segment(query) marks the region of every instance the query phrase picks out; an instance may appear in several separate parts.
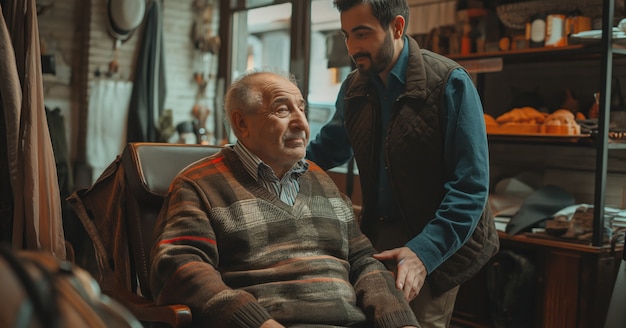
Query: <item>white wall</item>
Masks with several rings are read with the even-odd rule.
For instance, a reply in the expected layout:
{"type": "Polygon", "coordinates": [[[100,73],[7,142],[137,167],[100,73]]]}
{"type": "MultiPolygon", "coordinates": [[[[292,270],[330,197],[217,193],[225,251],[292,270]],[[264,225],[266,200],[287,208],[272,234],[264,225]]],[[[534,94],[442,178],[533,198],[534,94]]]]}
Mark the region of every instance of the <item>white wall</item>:
{"type": "MultiPolygon", "coordinates": [[[[85,133],[80,131],[85,125],[89,105],[88,94],[81,94],[90,82],[96,79],[95,71],[106,72],[110,61],[114,58],[114,40],[108,34],[106,25],[107,15],[107,0],[55,0],[54,5],[39,16],[40,39],[56,57],[58,76],[44,76],[44,101],[49,108],[60,108],[65,119],[67,136],[72,160],[84,158],[82,147],[85,133]],[[89,17],[84,17],[85,10],[90,10],[89,17]],[[87,54],[87,58],[82,57],[83,52],[87,54]]],[[[164,109],[172,109],[174,116],[174,125],[182,121],[192,119],[191,110],[197,100],[198,88],[193,78],[196,54],[191,37],[191,32],[195,10],[192,6],[193,0],[162,0],[167,86],[167,96],[164,109]]],[[[118,48],[119,74],[113,78],[132,81],[139,42],[143,32],[141,26],[133,35],[118,48]]],[[[214,108],[215,90],[215,77],[217,73],[217,55],[209,55],[208,65],[212,68],[204,101],[210,105],[212,114],[221,109],[214,108]]],[[[219,10],[214,10],[212,24],[213,33],[218,34],[219,18],[219,10]]],[[[212,115],[206,122],[213,122],[212,115]]]]}

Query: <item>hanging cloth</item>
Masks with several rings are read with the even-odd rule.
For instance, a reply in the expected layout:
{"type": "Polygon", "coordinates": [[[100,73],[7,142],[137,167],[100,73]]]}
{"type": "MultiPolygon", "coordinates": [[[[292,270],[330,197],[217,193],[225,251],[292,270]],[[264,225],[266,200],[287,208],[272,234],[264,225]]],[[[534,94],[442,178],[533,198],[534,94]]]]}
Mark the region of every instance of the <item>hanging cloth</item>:
{"type": "Polygon", "coordinates": [[[132,89],[132,83],[127,81],[120,81],[108,79],[101,79],[90,82],[89,87],[90,93],[87,124],[86,131],[87,131],[86,142],[86,160],[92,169],[92,177],[91,181],[95,182],[105,169],[117,156],[121,154],[126,142],[126,137],[125,133],[120,133],[120,127],[126,127],[129,108],[129,102],[132,89]]]}
{"type": "Polygon", "coordinates": [[[1,95],[5,122],[7,150],[6,154],[10,176],[11,189],[13,200],[12,244],[15,249],[39,249],[47,251],[57,258],[65,259],[66,255],[61,206],[55,161],[44,106],[41,67],[39,33],[35,0],[9,1],[0,8],[0,57],[1,95]]]}
{"type": "MultiPolygon", "coordinates": [[[[0,15],[0,75],[3,79],[0,79],[0,104],[2,124],[0,128],[2,132],[2,148],[0,152],[1,158],[0,166],[2,174],[0,188],[0,240],[8,243],[12,240],[14,203],[12,186],[17,182],[17,166],[18,150],[20,111],[22,100],[22,93],[16,65],[15,54],[13,50],[11,39],[4,19],[4,15],[0,15]],[[3,183],[6,181],[10,181],[10,183],[3,183]]],[[[0,7],[0,13],[2,13],[2,7],[0,7]]]]}
{"type": "Polygon", "coordinates": [[[137,62],[130,105],[127,128],[127,142],[155,142],[159,140],[155,125],[158,117],[162,114],[166,95],[164,51],[163,47],[162,14],[160,1],[152,1],[147,11],[140,52],[137,62]]]}

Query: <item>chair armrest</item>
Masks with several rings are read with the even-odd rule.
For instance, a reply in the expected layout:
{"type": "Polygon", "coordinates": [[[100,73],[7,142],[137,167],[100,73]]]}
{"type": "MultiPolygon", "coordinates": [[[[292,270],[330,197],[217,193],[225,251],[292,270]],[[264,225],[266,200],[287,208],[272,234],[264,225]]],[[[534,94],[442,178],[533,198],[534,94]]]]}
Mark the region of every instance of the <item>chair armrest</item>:
{"type": "Polygon", "coordinates": [[[117,290],[108,292],[109,295],[128,308],[133,315],[140,321],[145,322],[153,322],[166,323],[173,327],[185,327],[190,325],[192,321],[192,315],[189,307],[181,304],[165,305],[157,305],[152,301],[126,290],[117,290]]]}

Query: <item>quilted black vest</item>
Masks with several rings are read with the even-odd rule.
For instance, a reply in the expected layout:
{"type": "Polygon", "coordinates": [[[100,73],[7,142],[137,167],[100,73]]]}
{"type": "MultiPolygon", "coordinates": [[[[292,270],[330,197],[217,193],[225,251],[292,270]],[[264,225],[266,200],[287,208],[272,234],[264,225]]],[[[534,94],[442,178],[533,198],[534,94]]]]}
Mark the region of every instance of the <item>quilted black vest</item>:
{"type": "MultiPolygon", "coordinates": [[[[434,214],[444,196],[445,164],[443,153],[444,121],[439,110],[442,106],[444,89],[451,71],[460,67],[456,62],[426,50],[421,50],[415,41],[409,37],[409,59],[406,77],[406,91],[395,102],[387,131],[380,131],[379,114],[379,100],[374,86],[365,75],[361,75],[356,71],[349,75],[349,86],[346,93],[344,110],[345,124],[359,170],[359,176],[362,188],[363,205],[361,222],[363,231],[372,241],[378,250],[402,246],[420,232],[434,214]],[[391,244],[386,240],[384,246],[377,241],[376,235],[381,223],[372,205],[377,203],[377,182],[380,141],[384,140],[384,153],[388,176],[396,200],[401,222],[393,222],[398,231],[397,237],[391,244]]],[[[428,276],[433,295],[440,294],[470,278],[497,252],[499,241],[491,213],[486,211],[469,241],[455,254],[428,276]]]]}

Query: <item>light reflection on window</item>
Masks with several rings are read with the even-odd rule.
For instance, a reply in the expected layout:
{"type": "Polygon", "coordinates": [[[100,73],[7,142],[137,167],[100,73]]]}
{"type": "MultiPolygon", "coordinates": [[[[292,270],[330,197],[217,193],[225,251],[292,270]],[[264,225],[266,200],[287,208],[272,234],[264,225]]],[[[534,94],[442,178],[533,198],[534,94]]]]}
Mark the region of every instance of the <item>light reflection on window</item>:
{"type": "Polygon", "coordinates": [[[309,76],[310,76],[308,101],[309,107],[309,123],[311,131],[311,139],[313,139],[323,125],[329,121],[334,113],[336,99],[341,83],[351,70],[349,57],[342,38],[335,38],[340,30],[339,12],[332,6],[332,1],[322,0],[313,0],[311,6],[311,46],[309,76]],[[334,57],[345,58],[343,61],[328,60],[334,57]],[[340,63],[338,67],[328,67],[336,64],[340,63]]]}
{"type": "MultiPolygon", "coordinates": [[[[234,28],[233,45],[233,57],[232,78],[234,79],[246,71],[254,68],[267,67],[272,67],[288,71],[290,60],[290,36],[292,3],[280,4],[237,12],[233,17],[234,28]]],[[[269,1],[256,1],[266,3],[269,1]]]]}

